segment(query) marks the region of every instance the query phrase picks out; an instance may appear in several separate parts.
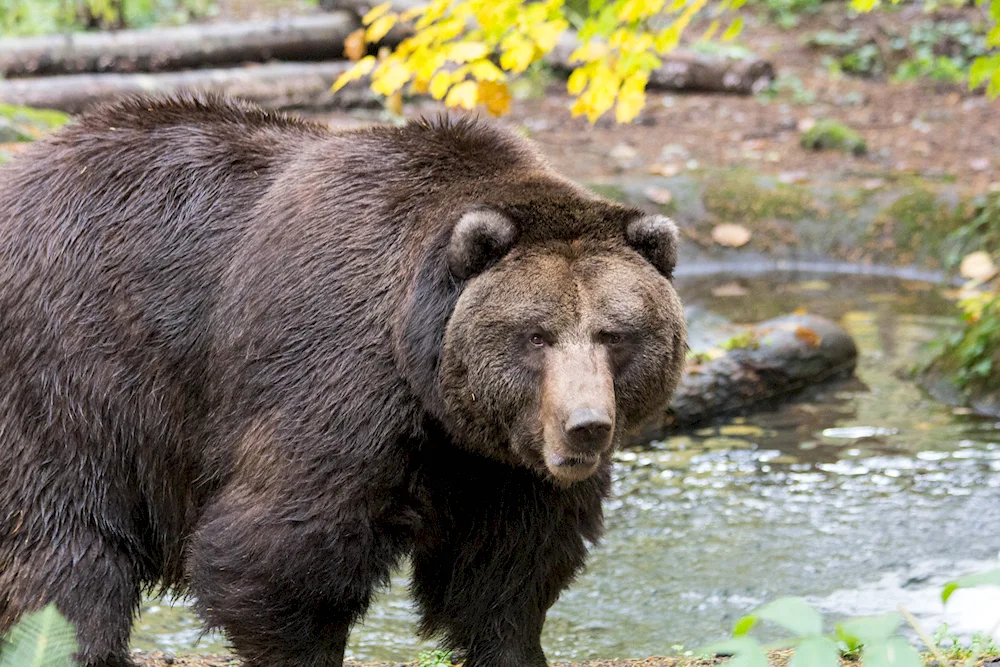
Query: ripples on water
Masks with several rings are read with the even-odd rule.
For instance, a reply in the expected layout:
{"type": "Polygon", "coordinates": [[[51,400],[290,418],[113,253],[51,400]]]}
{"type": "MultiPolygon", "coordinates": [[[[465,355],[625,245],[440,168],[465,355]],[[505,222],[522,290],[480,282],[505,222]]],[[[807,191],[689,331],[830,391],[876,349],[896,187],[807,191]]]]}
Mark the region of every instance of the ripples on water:
{"type": "MultiPolygon", "coordinates": [[[[636,658],[670,653],[672,645],[695,646],[727,634],[735,620],[756,605],[782,595],[804,595],[831,617],[891,611],[900,602],[923,619],[931,632],[943,618],[937,595],[944,580],[995,564],[1000,545],[1000,423],[967,415],[936,402],[905,378],[905,369],[922,355],[925,344],[949,324],[953,306],[927,283],[845,277],[793,280],[787,275],[746,279],[717,277],[686,280],[679,285],[684,300],[740,322],[755,322],[803,308],[837,321],[857,339],[861,354],[856,378],[810,390],[797,402],[752,416],[727,418],[690,433],[617,454],[613,496],[606,504],[607,535],[593,551],[587,570],[550,611],[543,642],[551,659],[636,658]],[[736,280],[749,295],[713,298],[713,288],[736,280]]],[[[348,654],[359,659],[410,660],[429,645],[414,638],[414,615],[406,596],[407,576],[400,572],[352,636],[348,654]]],[[[134,646],[186,652],[222,651],[225,645],[216,634],[200,638],[200,626],[181,606],[151,600],[135,629],[134,646]]],[[[1000,614],[1000,593],[988,591],[973,595],[948,619],[959,631],[988,628],[1000,614]]]]}

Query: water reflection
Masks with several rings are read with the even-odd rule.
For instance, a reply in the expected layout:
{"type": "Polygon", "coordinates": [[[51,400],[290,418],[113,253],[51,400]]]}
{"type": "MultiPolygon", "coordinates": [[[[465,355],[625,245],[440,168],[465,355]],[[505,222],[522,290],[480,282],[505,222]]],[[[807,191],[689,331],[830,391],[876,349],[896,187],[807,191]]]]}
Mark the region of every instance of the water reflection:
{"type": "MultiPolygon", "coordinates": [[[[636,657],[668,653],[674,644],[693,646],[725,634],[735,620],[755,605],[780,595],[806,595],[831,616],[889,610],[902,601],[932,624],[945,618],[932,600],[937,582],[988,565],[1000,548],[1000,430],[995,422],[961,413],[933,400],[906,378],[908,369],[924,352],[924,345],[950,324],[951,305],[930,284],[881,278],[785,276],[719,277],[679,281],[685,301],[740,322],[755,322],[803,308],[838,321],[856,338],[861,354],[856,378],[807,390],[797,402],[745,417],[731,416],[690,433],[617,454],[613,496],[607,504],[608,536],[594,551],[588,569],[550,612],[544,641],[551,658],[636,657]],[[740,290],[716,288],[736,282],[748,296],[732,297],[740,290]]],[[[358,659],[409,660],[427,646],[414,639],[414,618],[406,596],[406,575],[401,572],[352,636],[349,653],[358,659]]],[[[183,609],[156,602],[147,606],[133,643],[140,647],[189,651],[200,628],[183,609]]],[[[209,635],[195,649],[208,652],[223,648],[217,636],[209,635]]],[[[977,608],[1000,610],[1000,597],[977,608]]],[[[982,618],[982,629],[997,620],[982,618]]]]}

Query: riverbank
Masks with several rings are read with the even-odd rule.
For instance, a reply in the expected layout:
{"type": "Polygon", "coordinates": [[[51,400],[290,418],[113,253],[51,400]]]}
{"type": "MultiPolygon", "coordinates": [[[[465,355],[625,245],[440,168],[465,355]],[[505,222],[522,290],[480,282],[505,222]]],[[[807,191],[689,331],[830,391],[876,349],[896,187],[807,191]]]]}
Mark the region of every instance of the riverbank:
{"type": "MultiPolygon", "coordinates": [[[[650,657],[643,660],[601,660],[576,663],[552,663],[552,667],[706,667],[712,665],[724,664],[726,660],[722,658],[709,659],[658,657],[650,657]]],[[[176,656],[152,653],[137,656],[137,661],[140,667],[182,666],[187,667],[236,667],[242,663],[231,656],[176,656]]],[[[344,667],[422,667],[418,662],[404,663],[360,663],[348,660],[344,667]]],[[[773,667],[786,667],[791,655],[791,651],[776,651],[771,654],[769,664],[773,667]]],[[[987,656],[976,662],[976,667],[1000,667],[1000,656],[987,656]]],[[[957,657],[941,667],[955,667],[966,664],[966,658],[957,657]]],[[[842,667],[862,667],[861,661],[841,659],[842,667]]],[[[925,663],[928,667],[941,665],[930,656],[926,657],[925,663]]]]}

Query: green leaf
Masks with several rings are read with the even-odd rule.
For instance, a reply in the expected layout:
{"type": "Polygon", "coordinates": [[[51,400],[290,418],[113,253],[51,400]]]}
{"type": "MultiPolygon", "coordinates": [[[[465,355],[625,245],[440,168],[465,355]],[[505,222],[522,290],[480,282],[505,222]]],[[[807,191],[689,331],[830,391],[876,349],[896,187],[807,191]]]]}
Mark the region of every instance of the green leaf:
{"type": "Polygon", "coordinates": [[[865,646],[862,652],[862,662],[865,667],[923,667],[923,663],[917,651],[902,637],[894,637],[886,641],[877,641],[865,646]]]}
{"type": "Polygon", "coordinates": [[[809,637],[801,642],[794,652],[788,663],[788,667],[839,667],[840,663],[837,645],[831,640],[825,637],[809,637]]]}
{"type": "Polygon", "coordinates": [[[945,604],[956,589],[963,588],[968,588],[985,585],[1000,585],[1000,569],[990,571],[966,576],[946,584],[942,592],[942,600],[945,604]]]}
{"type": "Polygon", "coordinates": [[[73,664],[73,656],[77,649],[76,637],[74,628],[58,611],[54,605],[49,605],[41,610],[24,616],[10,631],[7,644],[0,655],[0,667],[68,667],[73,664]]]}
{"type": "Polygon", "coordinates": [[[849,646],[867,645],[886,640],[892,636],[900,625],[901,619],[897,613],[890,613],[884,615],[847,620],[837,625],[837,633],[839,638],[844,639],[849,646]]]}
{"type": "Polygon", "coordinates": [[[974,89],[998,73],[1000,73],[1000,54],[992,56],[983,56],[979,57],[971,64],[969,74],[969,81],[970,89],[974,89]]]}
{"type": "Polygon", "coordinates": [[[739,637],[747,634],[757,622],[757,617],[751,614],[743,617],[738,620],[735,625],[732,633],[734,637],[739,637]]]}
{"type": "Polygon", "coordinates": [[[695,655],[733,655],[731,659],[726,662],[727,667],[767,667],[767,653],[759,643],[753,638],[744,636],[714,643],[694,651],[695,655]]]}
{"type": "Polygon", "coordinates": [[[787,629],[800,637],[821,635],[822,631],[822,617],[804,599],[796,597],[787,597],[776,600],[757,609],[754,614],[757,619],[770,621],[787,629]]]}

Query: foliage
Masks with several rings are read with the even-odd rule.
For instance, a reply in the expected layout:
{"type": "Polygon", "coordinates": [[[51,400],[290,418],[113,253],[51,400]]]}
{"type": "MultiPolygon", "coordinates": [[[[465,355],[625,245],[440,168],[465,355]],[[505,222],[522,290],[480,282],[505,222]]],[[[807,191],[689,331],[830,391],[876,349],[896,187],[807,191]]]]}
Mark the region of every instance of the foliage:
{"type": "MultiPolygon", "coordinates": [[[[573,99],[572,115],[585,115],[592,123],[613,109],[618,122],[632,121],[646,104],[645,90],[651,71],[662,64],[662,57],[678,45],[682,35],[693,19],[707,14],[712,20],[701,41],[705,42],[721,32],[723,14],[736,12],[746,0],[432,0],[427,4],[396,14],[388,1],[372,9],[364,18],[365,27],[354,38],[363,43],[379,43],[397,23],[412,21],[415,31],[393,50],[383,49],[378,56],[364,54],[364,49],[352,49],[358,62],[335,83],[334,90],[370,74],[372,90],[397,101],[405,89],[418,93],[429,93],[449,106],[470,109],[482,104],[493,115],[503,115],[510,106],[510,75],[520,75],[549,53],[572,27],[579,42],[568,59],[574,68],[566,84],[573,99]]],[[[900,77],[926,76],[950,80],[967,74],[972,87],[985,83],[990,96],[1000,95],[1000,54],[992,55],[986,50],[1000,46],[1000,0],[978,0],[990,4],[991,30],[984,36],[973,38],[966,23],[943,28],[923,23],[902,43],[916,54],[897,72],[900,77]],[[954,55],[935,52],[941,39],[959,49],[954,55]]],[[[794,25],[796,13],[813,9],[821,0],[758,0],[781,24],[794,25]]],[[[856,73],[877,69],[880,56],[875,45],[860,44],[842,57],[839,67],[856,73]]],[[[742,28],[742,18],[737,14],[720,34],[722,41],[732,40],[742,28]]],[[[881,0],[851,0],[852,10],[871,11],[881,0]]]]}
{"type": "Polygon", "coordinates": [[[923,78],[954,83],[967,81],[972,63],[989,55],[988,37],[984,26],[966,21],[924,21],[911,26],[908,34],[890,33],[885,43],[879,43],[872,39],[864,39],[860,31],[855,29],[842,32],[827,30],[817,31],[806,41],[813,47],[832,52],[834,56],[826,63],[834,71],[864,77],[882,76],[895,68],[892,74],[896,81],[923,78]]]}
{"type": "Polygon", "coordinates": [[[70,116],[60,111],[43,109],[37,109],[0,103],[0,119],[7,120],[20,127],[35,138],[45,133],[61,127],[70,121],[70,116]]]}
{"type": "Polygon", "coordinates": [[[214,9],[214,0],[0,0],[0,37],[32,35],[75,30],[91,27],[144,27],[155,24],[179,24],[211,13],[214,9]]]}
{"type": "Polygon", "coordinates": [[[839,122],[832,119],[823,119],[818,121],[801,135],[800,143],[805,148],[813,150],[835,150],[852,153],[856,155],[863,155],[867,150],[865,141],[858,133],[839,122]]]}
{"type": "Polygon", "coordinates": [[[945,267],[956,267],[963,257],[974,251],[983,250],[993,253],[1000,251],[1000,192],[974,197],[966,206],[966,210],[961,212],[962,216],[961,223],[958,227],[947,233],[942,243],[945,267]]]}
{"type": "Polygon", "coordinates": [[[706,179],[702,198],[706,211],[720,220],[744,223],[775,218],[791,220],[797,220],[815,213],[816,205],[811,192],[807,189],[795,184],[776,183],[771,187],[766,187],[751,170],[735,170],[710,174],[706,179]]]}
{"type": "Polygon", "coordinates": [[[724,350],[729,351],[740,349],[756,349],[760,346],[756,336],[753,330],[748,330],[734,336],[727,340],[721,343],[720,347],[724,350]]]}
{"type": "MultiPolygon", "coordinates": [[[[940,373],[950,378],[953,384],[961,390],[977,393],[1000,393],[1000,292],[979,289],[960,300],[960,326],[955,333],[939,341],[933,357],[921,370],[925,372],[940,373]]],[[[973,200],[967,220],[943,239],[942,246],[946,265],[954,266],[964,257],[978,250],[994,256],[1000,249],[1000,192],[973,200]]]]}
{"type": "Polygon", "coordinates": [[[787,30],[796,27],[799,22],[799,15],[803,13],[817,13],[823,0],[753,0],[753,4],[765,9],[769,17],[780,27],[787,30]]]}
{"type": "MultiPolygon", "coordinates": [[[[724,654],[734,656],[727,664],[733,667],[767,667],[767,652],[777,648],[794,647],[794,652],[788,662],[788,667],[839,667],[841,654],[859,655],[864,667],[920,667],[924,664],[920,655],[898,631],[905,617],[938,660],[942,657],[939,649],[940,637],[936,642],[927,637],[908,612],[892,613],[872,617],[849,619],[836,624],[834,634],[824,634],[822,616],[802,598],[785,597],[764,605],[736,622],[730,639],[706,646],[696,652],[703,654],[724,654]],[[791,637],[771,645],[764,645],[748,633],[763,621],[776,625],[791,633],[791,637]]],[[[971,575],[947,584],[942,593],[944,603],[957,588],[1000,583],[1000,569],[989,572],[971,575]]],[[[970,665],[987,651],[995,649],[992,642],[982,640],[966,654],[970,665]]]]}
{"type": "Polygon", "coordinates": [[[946,371],[958,388],[988,391],[1000,390],[1000,303],[1000,294],[981,293],[960,301],[962,329],[944,341],[943,346],[930,365],[931,369],[946,371]]]}
{"type": "Polygon", "coordinates": [[[419,655],[417,661],[417,667],[452,667],[452,655],[450,651],[438,650],[424,652],[419,655]]]}
{"type": "Polygon", "coordinates": [[[993,655],[1000,653],[1000,648],[991,636],[983,632],[973,633],[969,645],[964,645],[957,636],[949,632],[949,625],[945,623],[938,628],[933,637],[933,641],[947,659],[953,661],[964,661],[970,659],[974,656],[993,655]]]}
{"type": "MultiPolygon", "coordinates": [[[[615,0],[608,2],[589,0],[585,16],[567,9],[563,0],[433,0],[429,4],[398,15],[389,11],[389,2],[376,7],[364,17],[366,42],[378,42],[398,21],[414,21],[415,34],[401,42],[394,51],[380,58],[365,56],[335,84],[335,89],[371,73],[373,90],[388,97],[398,93],[409,84],[415,92],[428,92],[448,105],[470,109],[481,103],[493,114],[504,114],[509,104],[508,73],[520,74],[555,48],[560,37],[573,25],[578,31],[579,45],[569,57],[576,66],[567,83],[568,92],[576,98],[571,110],[574,115],[584,115],[593,122],[613,108],[618,122],[632,121],[645,104],[645,88],[651,71],[662,64],[661,57],[675,47],[688,24],[705,8],[709,0],[615,0]]],[[[737,16],[720,35],[724,42],[735,36],[743,25],[737,16]]],[[[718,0],[714,14],[738,8],[745,0],[718,0]]],[[[715,21],[706,35],[713,36],[722,26],[715,21]]]]}
{"type": "Polygon", "coordinates": [[[801,105],[810,105],[816,102],[816,94],[805,87],[799,77],[792,75],[780,74],[768,84],[757,96],[762,103],[768,103],[780,99],[788,99],[792,104],[801,105]]]}
{"type": "Polygon", "coordinates": [[[60,614],[54,605],[49,605],[41,610],[24,616],[19,622],[12,627],[4,645],[0,651],[0,667],[69,667],[73,662],[73,656],[77,649],[74,627],[60,614]]]}

